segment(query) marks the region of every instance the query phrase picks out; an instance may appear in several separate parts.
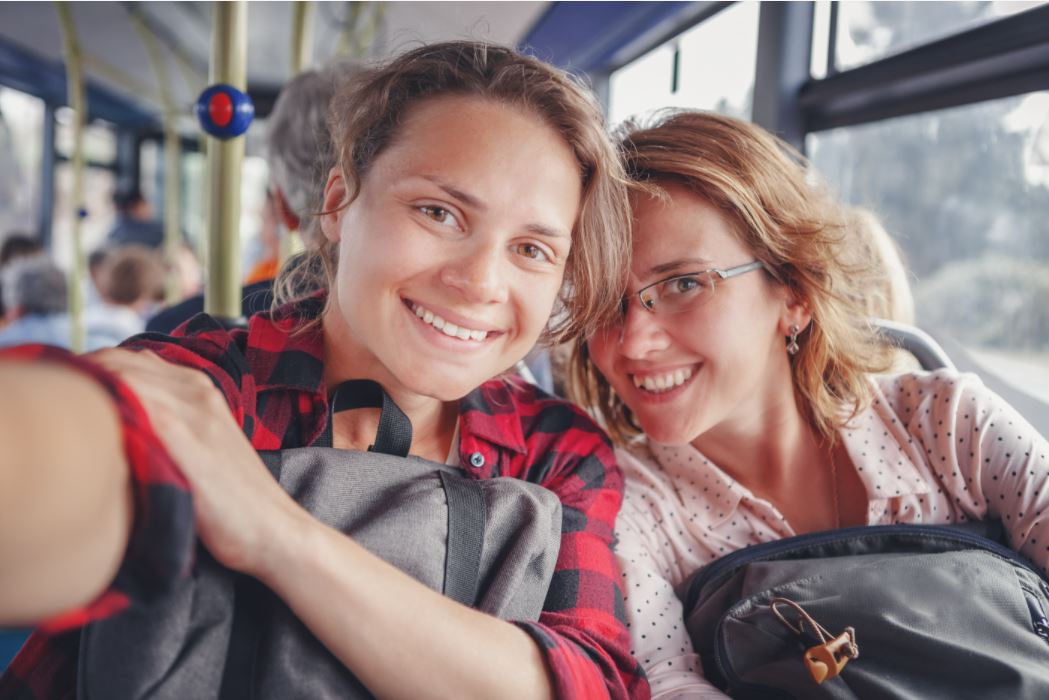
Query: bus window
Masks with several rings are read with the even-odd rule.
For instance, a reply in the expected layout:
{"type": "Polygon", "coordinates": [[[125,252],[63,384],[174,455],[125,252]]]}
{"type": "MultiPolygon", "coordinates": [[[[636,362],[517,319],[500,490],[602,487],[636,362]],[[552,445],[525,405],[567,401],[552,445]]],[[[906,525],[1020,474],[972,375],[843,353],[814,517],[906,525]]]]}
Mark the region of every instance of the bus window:
{"type": "Polygon", "coordinates": [[[1043,3],[1037,2],[987,2],[983,0],[964,0],[952,2],[871,2],[867,0],[854,0],[839,4],[836,62],[837,70],[845,70],[869,63],[881,58],[978,26],[1002,17],[1026,10],[1043,3]]]}
{"type": "Polygon", "coordinates": [[[0,171],[0,238],[13,230],[36,236],[39,224],[37,213],[41,176],[43,129],[45,114],[44,104],[42,100],[13,89],[0,86],[0,162],[5,164],[0,171]]]}
{"type": "Polygon", "coordinates": [[[756,56],[759,7],[758,3],[736,3],[705,21],[612,74],[610,84],[609,121],[614,124],[628,117],[662,107],[673,106],[712,110],[744,119],[750,119],[756,56]],[[675,77],[675,59],[677,63],[677,73],[675,77]]]}
{"type": "Polygon", "coordinates": [[[1049,92],[1040,92],[808,135],[807,146],[814,165],[846,202],[874,209],[903,248],[913,279],[918,324],[933,333],[952,337],[993,373],[1043,400],[1049,400],[1049,244],[1044,224],[1049,214],[1049,92]]]}

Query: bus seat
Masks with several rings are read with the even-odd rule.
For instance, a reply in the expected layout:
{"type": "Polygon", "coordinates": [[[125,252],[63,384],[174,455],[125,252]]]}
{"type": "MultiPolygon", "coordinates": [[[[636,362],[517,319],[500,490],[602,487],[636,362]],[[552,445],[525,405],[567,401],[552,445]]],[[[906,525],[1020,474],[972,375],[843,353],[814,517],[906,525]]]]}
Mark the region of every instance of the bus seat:
{"type": "Polygon", "coordinates": [[[939,369],[957,369],[942,347],[929,335],[920,329],[910,325],[882,319],[871,319],[872,323],[882,337],[893,345],[906,351],[915,357],[923,370],[931,371],[939,369]]]}

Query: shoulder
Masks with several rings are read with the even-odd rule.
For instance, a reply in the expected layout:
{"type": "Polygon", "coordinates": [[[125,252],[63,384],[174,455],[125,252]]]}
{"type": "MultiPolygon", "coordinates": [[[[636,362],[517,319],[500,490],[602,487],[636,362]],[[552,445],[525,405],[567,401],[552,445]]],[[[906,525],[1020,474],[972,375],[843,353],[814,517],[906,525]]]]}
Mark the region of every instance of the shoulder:
{"type": "Polygon", "coordinates": [[[248,373],[243,357],[248,333],[243,329],[228,328],[212,316],[200,312],[175,330],[172,335],[150,332],[134,336],[120,345],[125,348],[135,350],[150,350],[169,361],[206,370],[218,368],[237,375],[248,373]]]}
{"type": "Polygon", "coordinates": [[[614,473],[616,482],[620,482],[619,472],[615,465],[612,445],[606,434],[586,412],[568,401],[557,398],[517,376],[505,375],[488,381],[464,400],[463,421],[471,433],[508,447],[517,457],[510,460],[508,476],[518,476],[542,484],[555,476],[585,468],[614,473]]]}
{"type": "Polygon", "coordinates": [[[520,377],[512,375],[506,375],[489,381],[481,386],[470,406],[489,416],[507,416],[507,429],[511,432],[519,432],[522,439],[526,444],[551,442],[556,443],[568,442],[575,446],[588,446],[605,449],[611,454],[611,443],[606,434],[585,411],[568,401],[555,397],[520,377]]]}
{"type": "Polygon", "coordinates": [[[923,423],[934,419],[938,421],[960,413],[967,417],[985,411],[993,410],[1006,405],[1004,401],[985,386],[978,375],[943,369],[932,372],[912,372],[894,375],[872,376],[871,380],[875,386],[875,404],[884,403],[886,408],[892,411],[905,423],[923,423]]]}

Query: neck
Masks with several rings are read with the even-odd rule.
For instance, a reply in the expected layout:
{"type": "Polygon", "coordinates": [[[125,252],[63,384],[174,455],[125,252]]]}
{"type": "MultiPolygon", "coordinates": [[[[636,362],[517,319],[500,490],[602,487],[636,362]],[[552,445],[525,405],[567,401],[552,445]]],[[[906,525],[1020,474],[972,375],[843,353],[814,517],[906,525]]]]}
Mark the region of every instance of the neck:
{"type": "MultiPolygon", "coordinates": [[[[378,360],[363,348],[341,322],[336,322],[332,315],[338,312],[333,298],[322,319],[325,363],[324,376],[325,387],[330,391],[343,382],[352,379],[365,379],[377,382],[410,420],[413,434],[411,454],[442,463],[448,455],[458,418],[458,402],[447,402],[417,393],[401,386],[378,360]]],[[[378,409],[358,409],[339,413],[333,419],[333,446],[342,449],[365,450],[374,440],[378,426],[380,413],[378,409]]]]}
{"type": "Polygon", "coordinates": [[[798,408],[792,387],[788,385],[768,395],[780,398],[764,402],[759,411],[754,405],[741,412],[742,417],[726,420],[703,433],[692,444],[734,479],[754,493],[770,494],[781,490],[782,486],[793,481],[823,462],[819,439],[798,408]]]}

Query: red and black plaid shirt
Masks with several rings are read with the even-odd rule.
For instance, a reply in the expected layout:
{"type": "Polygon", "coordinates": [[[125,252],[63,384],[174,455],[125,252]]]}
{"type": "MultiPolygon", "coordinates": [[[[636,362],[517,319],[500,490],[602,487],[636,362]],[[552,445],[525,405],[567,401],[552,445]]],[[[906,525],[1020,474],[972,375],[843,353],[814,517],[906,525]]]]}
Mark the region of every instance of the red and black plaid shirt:
{"type": "MultiPolygon", "coordinates": [[[[558,698],[647,698],[650,692],[639,665],[631,656],[618,573],[611,550],[614,520],[621,503],[622,479],[606,436],[577,407],[550,397],[523,381],[508,377],[489,381],[460,401],[460,463],[464,471],[478,479],[507,475],[540,484],[559,496],[563,509],[562,539],[554,576],[538,623],[518,622],[538,643],[552,672],[558,698]]],[[[0,700],[74,697],[79,633],[74,627],[110,615],[137,601],[163,594],[190,565],[193,546],[192,510],[185,483],[154,435],[140,405],[119,381],[79,358],[39,347],[15,350],[16,354],[62,360],[83,368],[108,387],[120,409],[129,460],[137,488],[136,517],[128,555],[111,589],[91,606],[66,615],[33,634],[0,681],[0,700]]],[[[124,347],[152,350],[171,362],[204,370],[220,388],[255,448],[262,451],[311,445],[324,429],[327,413],[326,389],[323,380],[323,346],[320,328],[293,335],[289,332],[320,313],[324,299],[317,297],[285,307],[274,314],[252,316],[247,330],[226,331],[210,317],[199,315],[176,331],[176,337],[147,334],[129,340],[124,347]]]]}

